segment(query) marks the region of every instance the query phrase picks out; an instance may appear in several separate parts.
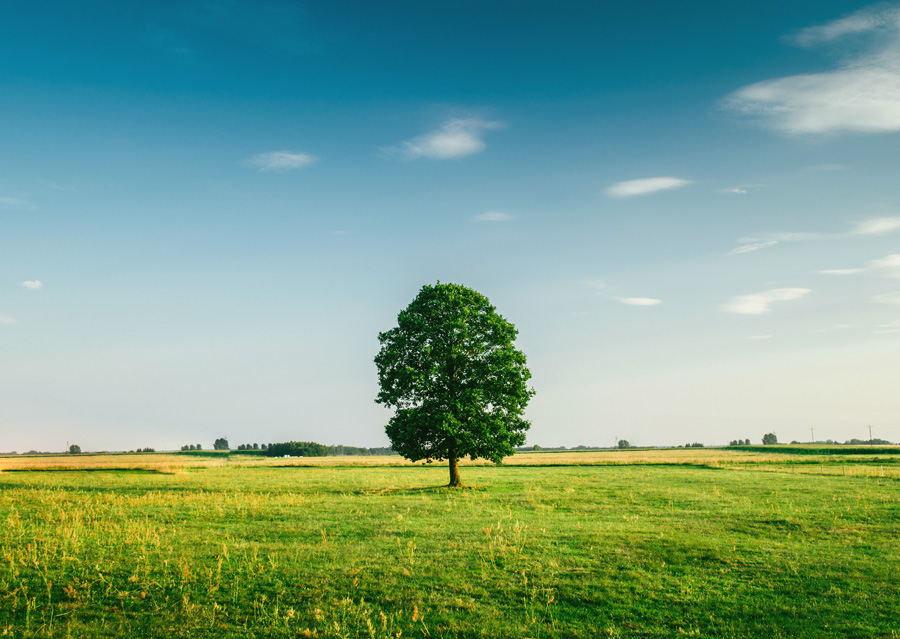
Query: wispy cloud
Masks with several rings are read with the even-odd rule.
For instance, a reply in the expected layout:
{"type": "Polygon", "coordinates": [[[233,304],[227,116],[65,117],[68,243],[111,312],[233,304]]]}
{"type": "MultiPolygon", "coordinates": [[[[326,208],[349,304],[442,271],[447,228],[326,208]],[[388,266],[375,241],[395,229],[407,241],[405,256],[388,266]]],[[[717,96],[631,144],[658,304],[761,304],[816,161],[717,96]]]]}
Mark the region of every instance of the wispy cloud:
{"type": "Polygon", "coordinates": [[[758,315],[769,312],[771,304],[778,302],[796,300],[811,292],[811,289],[801,288],[778,288],[754,294],[736,296],[720,307],[723,311],[732,313],[758,315]]]}
{"type": "Polygon", "coordinates": [[[258,154],[253,156],[248,159],[249,164],[256,167],[262,172],[283,172],[300,169],[316,162],[317,158],[314,156],[303,152],[281,151],[274,151],[258,154]]]}
{"type": "Polygon", "coordinates": [[[873,332],[877,334],[900,333],[900,320],[895,320],[881,325],[873,332]]]}
{"type": "Polygon", "coordinates": [[[608,285],[605,281],[601,280],[586,280],[585,284],[591,288],[598,290],[606,289],[608,285]]]}
{"type": "Polygon", "coordinates": [[[643,306],[653,306],[661,304],[662,300],[653,298],[641,297],[618,297],[614,299],[626,305],[643,306]]]}
{"type": "Polygon", "coordinates": [[[754,241],[749,238],[745,240],[741,240],[743,243],[730,251],[730,254],[740,254],[752,252],[778,244],[778,240],[754,241]]]}
{"type": "Polygon", "coordinates": [[[36,210],[38,207],[32,202],[19,198],[0,196],[0,206],[19,209],[32,210],[36,210]]]}
{"type": "Polygon", "coordinates": [[[472,216],[472,221],[477,222],[507,222],[512,220],[516,217],[511,214],[505,212],[495,211],[489,211],[472,216]]]}
{"type": "Polygon", "coordinates": [[[606,189],[606,194],[612,197],[622,198],[650,194],[655,192],[676,189],[692,183],[689,180],[673,177],[653,177],[622,181],[613,184],[606,189]]]}
{"type": "Polygon", "coordinates": [[[20,286],[30,290],[38,290],[43,288],[43,283],[39,280],[32,280],[28,281],[23,281],[20,286]]]}
{"type": "Polygon", "coordinates": [[[771,334],[765,334],[763,335],[756,335],[750,336],[746,339],[759,340],[771,339],[774,336],[771,334]]]}
{"type": "Polygon", "coordinates": [[[817,134],[844,131],[883,132],[900,130],[900,6],[879,4],[829,23],[800,31],[793,39],[795,43],[804,46],[828,44],[846,36],[865,34],[873,37],[869,47],[831,71],[791,76],[764,81],[741,88],[724,99],[723,105],[736,113],[757,118],[767,127],[793,134],[817,134]]]}
{"type": "Polygon", "coordinates": [[[490,121],[477,118],[454,118],[446,122],[439,128],[426,134],[402,142],[398,145],[381,149],[385,154],[409,160],[423,158],[437,160],[458,159],[481,152],[487,147],[483,139],[485,131],[503,127],[504,123],[497,121],[490,121]]]}
{"type": "Polygon", "coordinates": [[[888,304],[893,305],[900,305],[900,292],[892,292],[894,293],[889,293],[877,295],[872,297],[870,301],[874,303],[888,304]]]}
{"type": "Polygon", "coordinates": [[[862,235],[880,235],[892,232],[900,229],[900,217],[885,217],[883,218],[878,218],[862,221],[856,223],[857,227],[853,234],[862,235]]]}
{"type": "Polygon", "coordinates": [[[855,227],[852,231],[840,233],[801,232],[771,233],[763,236],[742,238],[738,241],[739,245],[729,252],[733,255],[747,253],[785,243],[844,239],[862,236],[873,236],[887,234],[900,229],[900,217],[884,217],[854,222],[855,227]]]}
{"type": "Polygon", "coordinates": [[[869,273],[891,278],[900,279],[900,254],[892,254],[884,257],[868,261],[865,266],[856,268],[836,269],[821,270],[817,273],[829,275],[852,275],[864,273],[869,273]]]}
{"type": "Polygon", "coordinates": [[[831,269],[816,271],[821,274],[832,275],[850,275],[862,273],[866,269],[858,268],[854,268],[850,269],[831,269]]]}
{"type": "Polygon", "coordinates": [[[842,330],[852,327],[848,324],[838,324],[814,330],[813,333],[824,333],[842,330]]]}
{"type": "Polygon", "coordinates": [[[15,320],[6,315],[2,314],[0,314],[0,324],[12,324],[16,323],[15,320]]]}
{"type": "Polygon", "coordinates": [[[734,187],[736,188],[729,188],[719,189],[718,192],[724,194],[743,195],[747,195],[748,191],[744,188],[740,188],[734,187]]]}

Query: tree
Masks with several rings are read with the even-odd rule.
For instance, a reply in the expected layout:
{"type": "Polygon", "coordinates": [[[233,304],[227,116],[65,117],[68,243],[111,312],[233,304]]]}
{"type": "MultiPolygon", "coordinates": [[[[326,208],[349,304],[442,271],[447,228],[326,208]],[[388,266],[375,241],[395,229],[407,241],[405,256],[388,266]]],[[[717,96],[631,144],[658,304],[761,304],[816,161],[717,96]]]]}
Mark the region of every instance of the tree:
{"type": "Polygon", "coordinates": [[[621,449],[627,449],[631,447],[630,442],[626,440],[622,439],[623,440],[618,440],[618,448],[621,449]]]}
{"type": "Polygon", "coordinates": [[[776,435],[773,433],[768,433],[763,436],[762,441],[763,445],[773,445],[778,443],[776,435]]]}
{"type": "Polygon", "coordinates": [[[485,296],[465,286],[439,283],[424,286],[408,307],[399,313],[396,327],[378,335],[381,348],[375,359],[380,387],[376,402],[397,409],[385,429],[393,450],[411,461],[448,459],[450,487],[461,487],[458,462],[461,457],[482,458],[498,463],[525,442],[525,433],[531,425],[521,416],[534,391],[527,386],[530,375],[524,354],[513,346],[518,330],[498,313],[485,296]]]}
{"type": "Polygon", "coordinates": [[[69,454],[80,454],[81,450],[80,446],[76,444],[73,444],[69,446],[69,454]]]}
{"type": "Polygon", "coordinates": [[[229,444],[227,438],[217,438],[214,443],[214,450],[229,450],[229,444]]]}
{"type": "Polygon", "coordinates": [[[321,444],[314,442],[305,442],[289,441],[291,442],[273,443],[268,445],[266,452],[267,456],[272,457],[290,456],[291,457],[318,457],[327,456],[328,452],[328,448],[321,444]]]}

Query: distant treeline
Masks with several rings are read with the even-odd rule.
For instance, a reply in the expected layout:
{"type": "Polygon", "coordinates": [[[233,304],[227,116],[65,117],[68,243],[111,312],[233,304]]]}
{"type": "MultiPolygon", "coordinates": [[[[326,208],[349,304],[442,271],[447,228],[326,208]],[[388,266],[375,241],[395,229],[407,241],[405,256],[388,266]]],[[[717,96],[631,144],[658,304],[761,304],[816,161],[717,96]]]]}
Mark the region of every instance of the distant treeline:
{"type": "Polygon", "coordinates": [[[762,446],[760,445],[736,447],[741,450],[753,452],[776,453],[804,455],[877,455],[886,454],[891,455],[900,454],[900,447],[895,445],[873,444],[864,441],[860,444],[837,444],[832,446],[822,445],[813,445],[801,443],[794,445],[762,446]]]}
{"type": "Polygon", "coordinates": [[[298,457],[322,457],[327,456],[328,452],[327,447],[321,444],[313,442],[301,442],[292,441],[280,443],[271,443],[267,445],[265,452],[266,456],[273,457],[281,457],[285,456],[298,457]]]}
{"type": "Polygon", "coordinates": [[[332,445],[328,447],[328,455],[333,456],[387,456],[396,454],[391,447],[372,447],[368,448],[343,445],[332,445]]]}
{"type": "Polygon", "coordinates": [[[553,447],[545,447],[538,445],[531,445],[529,446],[523,446],[514,448],[515,451],[520,452],[543,451],[555,451],[578,450],[597,450],[602,447],[581,445],[570,448],[565,446],[553,447]]]}

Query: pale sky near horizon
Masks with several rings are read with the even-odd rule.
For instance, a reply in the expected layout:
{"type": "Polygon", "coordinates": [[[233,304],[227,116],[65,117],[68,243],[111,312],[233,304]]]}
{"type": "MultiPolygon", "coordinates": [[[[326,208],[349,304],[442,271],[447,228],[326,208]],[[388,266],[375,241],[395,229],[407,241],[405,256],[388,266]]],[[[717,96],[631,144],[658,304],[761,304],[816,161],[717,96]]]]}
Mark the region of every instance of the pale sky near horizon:
{"type": "Polygon", "coordinates": [[[479,290],[516,326],[534,378],[528,444],[609,446],[622,437],[637,445],[716,444],[775,432],[781,442],[869,437],[900,441],[900,6],[841,1],[720,2],[297,2],[282,0],[85,1],[39,1],[5,7],[0,37],[0,451],[62,450],[68,440],[87,450],[170,449],[227,436],[231,444],[300,440],[367,446],[385,446],[388,411],[375,404],[377,337],[427,282],[456,282],[479,290]]]}

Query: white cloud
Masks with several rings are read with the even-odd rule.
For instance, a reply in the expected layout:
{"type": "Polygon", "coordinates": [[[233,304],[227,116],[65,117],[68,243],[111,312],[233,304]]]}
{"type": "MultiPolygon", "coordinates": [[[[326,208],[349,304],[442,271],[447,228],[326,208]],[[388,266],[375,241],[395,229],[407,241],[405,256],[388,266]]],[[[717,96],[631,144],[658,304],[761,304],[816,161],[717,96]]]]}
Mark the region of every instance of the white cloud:
{"type": "Polygon", "coordinates": [[[821,270],[817,273],[831,275],[851,275],[863,273],[872,273],[886,277],[900,279],[900,254],[892,254],[885,257],[868,261],[865,267],[857,268],[821,270]]]}
{"type": "Polygon", "coordinates": [[[900,292],[896,292],[892,293],[889,293],[877,295],[871,298],[871,302],[876,303],[888,304],[895,305],[900,305],[900,292]]]}
{"type": "Polygon", "coordinates": [[[496,211],[489,211],[473,216],[471,219],[476,222],[504,222],[514,220],[514,215],[504,212],[496,211]]]}
{"type": "Polygon", "coordinates": [[[661,304],[662,300],[653,298],[639,297],[617,297],[616,299],[620,302],[627,305],[646,306],[653,306],[661,304]]]}
{"type": "Polygon", "coordinates": [[[725,188],[718,191],[719,193],[730,194],[744,195],[748,194],[748,190],[741,188],[725,188]]]}
{"type": "Polygon", "coordinates": [[[260,172],[282,172],[299,169],[307,166],[317,161],[316,157],[306,153],[287,151],[275,151],[258,154],[248,159],[248,162],[252,165],[259,168],[260,172]]]}
{"type": "Polygon", "coordinates": [[[588,280],[584,283],[590,287],[597,290],[604,289],[608,286],[606,282],[602,280],[588,280]]]}
{"type": "Polygon", "coordinates": [[[606,190],[606,194],[610,196],[619,198],[643,195],[665,190],[669,190],[679,188],[692,183],[688,180],[674,177],[655,177],[653,178],[644,178],[618,182],[610,186],[606,190]]]}
{"type": "Polygon", "coordinates": [[[0,205],[13,208],[32,210],[36,210],[37,206],[31,202],[23,199],[10,197],[0,196],[0,205]]]}
{"type": "Polygon", "coordinates": [[[739,114],[756,117],[771,128],[793,134],[828,133],[842,131],[883,132],[900,130],[900,7],[889,5],[876,5],[827,24],[803,30],[793,40],[804,46],[828,43],[851,34],[881,35],[864,52],[844,62],[836,69],[821,73],[796,75],[764,81],[741,88],[724,99],[724,106],[739,114]]]}
{"type": "Polygon", "coordinates": [[[834,269],[822,270],[816,271],[821,274],[832,275],[850,275],[862,273],[866,270],[861,268],[854,269],[834,269]]]}
{"type": "Polygon", "coordinates": [[[720,307],[723,311],[732,313],[757,315],[769,312],[772,303],[799,299],[812,291],[804,288],[778,288],[759,293],[732,297],[730,301],[720,307]]]}
{"type": "Polygon", "coordinates": [[[810,46],[829,42],[848,35],[863,33],[881,29],[895,29],[900,18],[900,9],[881,4],[862,9],[847,16],[822,25],[807,28],[798,32],[793,38],[796,43],[802,46],[810,46]]]}
{"type": "Polygon", "coordinates": [[[900,229],[900,217],[885,217],[883,218],[878,218],[862,221],[856,223],[857,227],[853,234],[862,235],[879,235],[889,233],[894,231],[900,229]]]}
{"type": "Polygon", "coordinates": [[[900,254],[893,254],[882,258],[869,261],[867,270],[871,270],[882,276],[894,278],[900,278],[900,254]]]}
{"type": "MultiPolygon", "coordinates": [[[[779,244],[777,240],[767,240],[769,241],[764,241],[742,244],[732,250],[729,254],[739,254],[751,252],[779,244]]],[[[746,241],[751,242],[751,239],[746,241]]]]}
{"type": "Polygon", "coordinates": [[[0,315],[0,324],[12,324],[16,323],[15,320],[5,315],[1,314],[0,315]]]}
{"type": "Polygon", "coordinates": [[[37,290],[43,288],[43,283],[39,280],[33,280],[29,281],[23,281],[20,286],[30,290],[37,290]]]}
{"type": "Polygon", "coordinates": [[[896,320],[880,325],[873,333],[879,334],[896,333],[900,333],[900,320],[896,320]]]}
{"type": "MultiPolygon", "coordinates": [[[[834,233],[800,232],[772,233],[759,237],[750,237],[738,239],[739,245],[728,253],[732,255],[747,253],[784,243],[804,242],[809,241],[846,239],[858,236],[870,236],[886,234],[900,229],[900,217],[884,217],[854,222],[856,228],[850,232],[834,233]]],[[[833,274],[848,274],[852,271],[839,270],[837,271],[820,271],[833,274]]]]}
{"type": "Polygon", "coordinates": [[[459,159],[483,151],[486,147],[483,137],[485,131],[505,126],[502,122],[485,120],[477,118],[456,118],[447,121],[439,129],[403,142],[399,145],[382,149],[386,154],[403,158],[408,160],[422,158],[437,160],[459,159]]]}
{"type": "Polygon", "coordinates": [[[834,331],[847,329],[851,327],[850,325],[846,324],[839,324],[831,326],[814,330],[813,333],[825,333],[834,331]]]}

